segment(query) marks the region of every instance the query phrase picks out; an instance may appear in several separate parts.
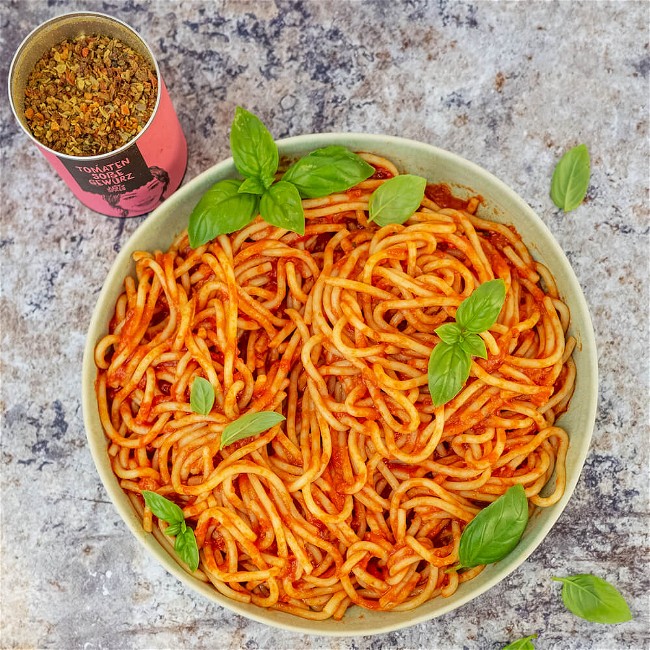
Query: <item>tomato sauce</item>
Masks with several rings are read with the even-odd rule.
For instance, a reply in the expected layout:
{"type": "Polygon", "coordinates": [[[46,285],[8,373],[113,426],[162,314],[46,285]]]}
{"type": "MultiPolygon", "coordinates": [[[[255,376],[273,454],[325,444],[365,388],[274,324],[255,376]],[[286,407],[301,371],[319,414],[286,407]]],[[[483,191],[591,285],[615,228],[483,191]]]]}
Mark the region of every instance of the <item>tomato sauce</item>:
{"type": "Polygon", "coordinates": [[[505,236],[498,232],[492,231],[487,231],[482,234],[497,249],[502,250],[507,247],[511,247],[511,243],[505,236]]]}
{"type": "Polygon", "coordinates": [[[370,180],[381,180],[393,178],[393,174],[387,169],[379,166],[375,166],[375,172],[370,178],[370,180]]]}
{"type": "MultiPolygon", "coordinates": [[[[470,199],[465,200],[454,196],[450,188],[447,184],[442,183],[440,184],[427,184],[425,191],[425,196],[436,203],[439,207],[443,209],[447,208],[459,210],[466,210],[469,203],[470,199]]],[[[482,201],[482,197],[476,197],[481,201],[482,201]]]]}

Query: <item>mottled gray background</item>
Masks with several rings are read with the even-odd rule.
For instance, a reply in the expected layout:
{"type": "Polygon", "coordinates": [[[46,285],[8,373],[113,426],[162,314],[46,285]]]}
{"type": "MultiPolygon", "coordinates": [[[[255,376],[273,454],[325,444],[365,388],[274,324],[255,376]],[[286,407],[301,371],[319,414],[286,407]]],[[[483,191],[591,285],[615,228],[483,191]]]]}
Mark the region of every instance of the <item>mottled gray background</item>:
{"type": "Polygon", "coordinates": [[[644,2],[486,3],[317,0],[313,2],[23,2],[0,3],[1,57],[2,232],[0,237],[2,368],[1,543],[0,646],[68,648],[346,648],[498,648],[523,635],[538,632],[537,648],[648,648],[648,422],[648,306],[648,96],[650,3],[644,2]],[[384,636],[341,640],[292,635],[236,616],[193,593],[149,559],[117,515],[98,478],[86,444],[80,405],[82,347],[97,293],[117,252],[142,219],[122,221],[100,217],[81,206],[14,123],[6,104],[6,76],[10,59],[21,39],[40,21],[82,7],[110,13],[139,29],[152,46],[189,141],[189,179],[229,154],[227,130],[237,103],[258,113],[276,137],[323,131],[365,131],[403,136],[447,148],[487,168],[515,189],[545,221],[569,257],[591,307],[598,344],[601,377],[599,411],[591,451],[573,500],[544,543],[517,572],[469,605],[429,623],[384,636]],[[551,576],[590,571],[615,583],[629,601],[636,619],[620,626],[598,626],[574,617],[564,609],[551,576]],[[566,149],[584,141],[591,151],[593,168],[587,203],[568,216],[554,208],[547,193],[554,164],[566,149]]]}

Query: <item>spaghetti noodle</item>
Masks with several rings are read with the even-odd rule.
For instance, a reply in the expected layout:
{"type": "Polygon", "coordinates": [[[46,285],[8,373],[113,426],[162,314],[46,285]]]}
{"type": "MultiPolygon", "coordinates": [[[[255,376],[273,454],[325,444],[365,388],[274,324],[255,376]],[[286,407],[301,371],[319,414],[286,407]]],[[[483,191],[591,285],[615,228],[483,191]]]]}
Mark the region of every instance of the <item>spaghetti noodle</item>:
{"type": "Polygon", "coordinates": [[[135,252],[136,277],[127,277],[106,336],[96,345],[97,397],[113,470],[143,519],[143,525],[172,550],[164,521],[154,521],[140,494],[149,489],[175,501],[196,533],[201,563],[194,575],[233,600],[276,609],[314,620],[340,619],[351,604],[374,610],[408,611],[436,596],[449,596],[484,568],[456,571],[460,533],[479,511],[517,483],[524,485],[530,509],[552,505],[563,495],[568,435],[554,423],[571,398],[576,370],[571,355],[575,341],[566,335],[570,315],[547,268],[534,260],[514,229],[477,217],[477,198],[451,208],[433,201],[445,193],[428,191],[418,211],[403,225],[376,226],[368,221],[368,199],[376,187],[399,172],[389,160],[361,153],[378,173],[345,193],[303,201],[307,226],[303,237],[255,219],[248,227],[192,250],[184,231],[166,252],[135,252]],[[427,363],[438,338],[433,330],[454,317],[457,306],[481,283],[502,277],[508,293],[497,323],[482,335],[489,358],[472,360],[470,376],[461,392],[443,407],[434,407],[427,388],[427,363]],[[287,420],[260,435],[219,449],[223,427],[244,414],[264,410],[281,412],[287,420]],[[208,416],[191,412],[188,388],[199,375],[213,385],[217,401],[208,416]],[[540,493],[555,471],[555,484],[550,494],[540,493]]]}

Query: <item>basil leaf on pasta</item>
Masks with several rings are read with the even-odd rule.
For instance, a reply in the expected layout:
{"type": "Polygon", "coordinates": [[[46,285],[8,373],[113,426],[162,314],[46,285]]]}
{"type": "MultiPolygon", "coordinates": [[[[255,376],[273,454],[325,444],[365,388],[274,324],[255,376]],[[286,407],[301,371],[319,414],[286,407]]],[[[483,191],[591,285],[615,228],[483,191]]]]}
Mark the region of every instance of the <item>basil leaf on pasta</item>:
{"type": "Polygon", "coordinates": [[[467,380],[471,366],[471,356],[477,356],[487,360],[487,350],[484,342],[478,334],[488,329],[495,323],[505,300],[505,283],[500,279],[486,282],[473,291],[460,305],[456,311],[456,323],[445,323],[434,331],[443,341],[433,349],[429,360],[428,371],[429,389],[434,406],[439,406],[446,403],[458,394],[467,380]]]}
{"type": "Polygon", "coordinates": [[[556,165],[552,178],[550,196],[557,207],[567,212],[574,210],[582,203],[586,195],[590,178],[590,157],[586,145],[582,144],[567,151],[556,165]]]}
{"type": "Polygon", "coordinates": [[[342,146],[334,145],[313,151],[290,166],[281,179],[293,183],[304,198],[318,198],[331,194],[345,191],[373,175],[375,171],[374,167],[357,155],[342,146]]]}
{"type": "Polygon", "coordinates": [[[502,650],[535,650],[535,647],[531,640],[537,638],[538,634],[534,634],[529,636],[519,639],[505,646],[502,650]]]}
{"type": "Polygon", "coordinates": [[[271,134],[258,117],[241,107],[237,107],[231,128],[230,138],[231,150],[235,165],[240,174],[246,178],[257,178],[266,189],[273,183],[279,160],[278,148],[271,134]]]}
{"type": "Polygon", "coordinates": [[[295,186],[285,181],[280,181],[267,189],[260,199],[260,216],[267,222],[281,228],[293,231],[299,234],[304,234],[305,226],[304,211],[299,193],[295,186]]]}
{"type": "Polygon", "coordinates": [[[182,509],[177,505],[171,501],[153,491],[143,491],[142,495],[148,507],[155,516],[171,525],[178,524],[185,521],[182,509]]]}
{"type": "Polygon", "coordinates": [[[142,494],[148,507],[155,516],[169,524],[165,531],[165,535],[176,536],[174,548],[181,560],[187,564],[193,572],[198,568],[199,560],[198,548],[193,530],[187,525],[181,508],[171,501],[152,491],[143,491],[142,494]]]}
{"type": "Polygon", "coordinates": [[[189,243],[192,248],[196,248],[206,243],[219,235],[231,233],[249,224],[257,213],[259,198],[251,194],[240,194],[239,189],[242,183],[236,180],[223,180],[212,186],[201,198],[191,213],[188,228],[189,243]]]}
{"type": "Polygon", "coordinates": [[[165,535],[171,536],[175,536],[184,531],[186,525],[184,521],[182,522],[176,522],[169,525],[164,531],[165,535]]]}
{"type": "Polygon", "coordinates": [[[262,433],[286,419],[283,415],[270,411],[263,411],[261,412],[249,413],[228,424],[223,430],[221,440],[221,448],[229,445],[236,441],[262,433]]]}
{"type": "Polygon", "coordinates": [[[391,224],[403,224],[417,211],[423,199],[426,186],[426,179],[415,175],[403,174],[392,178],[386,181],[375,190],[369,199],[369,221],[373,221],[382,227],[391,224]]]}
{"type": "Polygon", "coordinates": [[[447,323],[438,327],[435,332],[442,341],[451,345],[460,341],[463,334],[462,330],[457,323],[447,323]]]}
{"type": "Polygon", "coordinates": [[[505,282],[500,279],[494,279],[479,285],[459,306],[456,313],[456,321],[461,327],[469,332],[480,333],[488,330],[496,322],[505,300],[506,291],[505,282]]]}
{"type": "Polygon", "coordinates": [[[562,598],[567,609],[577,616],[594,623],[609,624],[623,623],[632,619],[632,614],[625,600],[618,590],[608,582],[596,576],[589,574],[580,574],[564,578],[553,576],[553,580],[563,582],[562,598]]]}
{"type": "Polygon", "coordinates": [[[465,332],[461,337],[458,343],[463,350],[468,354],[472,356],[476,356],[487,360],[487,350],[483,340],[477,333],[465,332]]]}
{"type": "Polygon", "coordinates": [[[499,561],[509,554],[517,545],[526,527],[528,520],[528,501],[522,484],[517,484],[509,489],[495,501],[477,514],[466,526],[461,536],[459,548],[459,568],[469,568],[499,561]]]}
{"type": "Polygon", "coordinates": [[[441,342],[434,347],[430,356],[428,366],[428,387],[434,406],[438,407],[448,402],[460,392],[469,375],[471,364],[471,358],[457,343],[453,344],[441,342]]]}
{"type": "Polygon", "coordinates": [[[259,195],[263,194],[266,189],[266,187],[260,179],[255,177],[256,178],[247,178],[243,181],[237,191],[241,194],[244,193],[248,194],[259,195]]]}
{"type": "Polygon", "coordinates": [[[196,571],[199,564],[199,553],[195,535],[193,530],[189,526],[183,531],[176,536],[174,547],[175,552],[177,553],[181,560],[187,564],[191,571],[196,571]]]}
{"type": "Polygon", "coordinates": [[[209,381],[202,377],[196,377],[192,383],[190,395],[190,406],[193,412],[203,415],[209,414],[214,404],[215,398],[214,390],[209,381]]]}

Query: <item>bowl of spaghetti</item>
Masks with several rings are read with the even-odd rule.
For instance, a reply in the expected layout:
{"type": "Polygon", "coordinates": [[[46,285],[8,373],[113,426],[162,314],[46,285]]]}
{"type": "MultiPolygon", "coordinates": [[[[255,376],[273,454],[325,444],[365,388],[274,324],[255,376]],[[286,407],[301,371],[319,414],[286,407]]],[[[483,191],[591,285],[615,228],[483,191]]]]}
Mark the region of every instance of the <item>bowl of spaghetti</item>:
{"type": "Polygon", "coordinates": [[[340,636],[378,634],[422,622],[462,606],[513,572],[543,540],[570,500],[587,453],[595,419],[597,392],[596,347],[587,305],[568,260],[542,221],[521,198],[491,174],[454,154],[407,139],[361,134],[317,134],[278,141],[282,161],[296,160],[320,148],[341,144],[373,166],[375,174],[346,191],[302,201],[306,225],[304,235],[257,220],[192,249],[187,236],[188,219],[200,198],[218,181],[238,177],[232,158],[217,164],[176,192],[139,227],[116,258],[100,294],[89,329],[83,367],[83,409],[89,444],[98,472],[121,517],[152,556],[181,581],[211,600],[253,620],[299,632],[340,636]],[[481,334],[488,358],[474,358],[462,390],[443,406],[434,404],[426,383],[430,353],[441,341],[435,330],[454,320],[459,305],[480,285],[496,278],[504,280],[507,294],[497,321],[481,334]],[[526,489],[529,521],[516,548],[497,563],[466,568],[457,566],[462,533],[480,512],[516,484],[526,489]],[[368,220],[369,197],[387,180],[406,173],[423,176],[428,184],[421,204],[405,223],[380,226],[368,220]],[[153,515],[142,494],[153,491],[179,506],[198,547],[197,569],[192,572],[175,551],[169,523],[153,515]],[[283,421],[258,434],[222,447],[224,429],[246,413],[280,413],[283,421]],[[199,376],[211,384],[216,399],[204,415],[191,405],[191,386],[199,376]]]}

